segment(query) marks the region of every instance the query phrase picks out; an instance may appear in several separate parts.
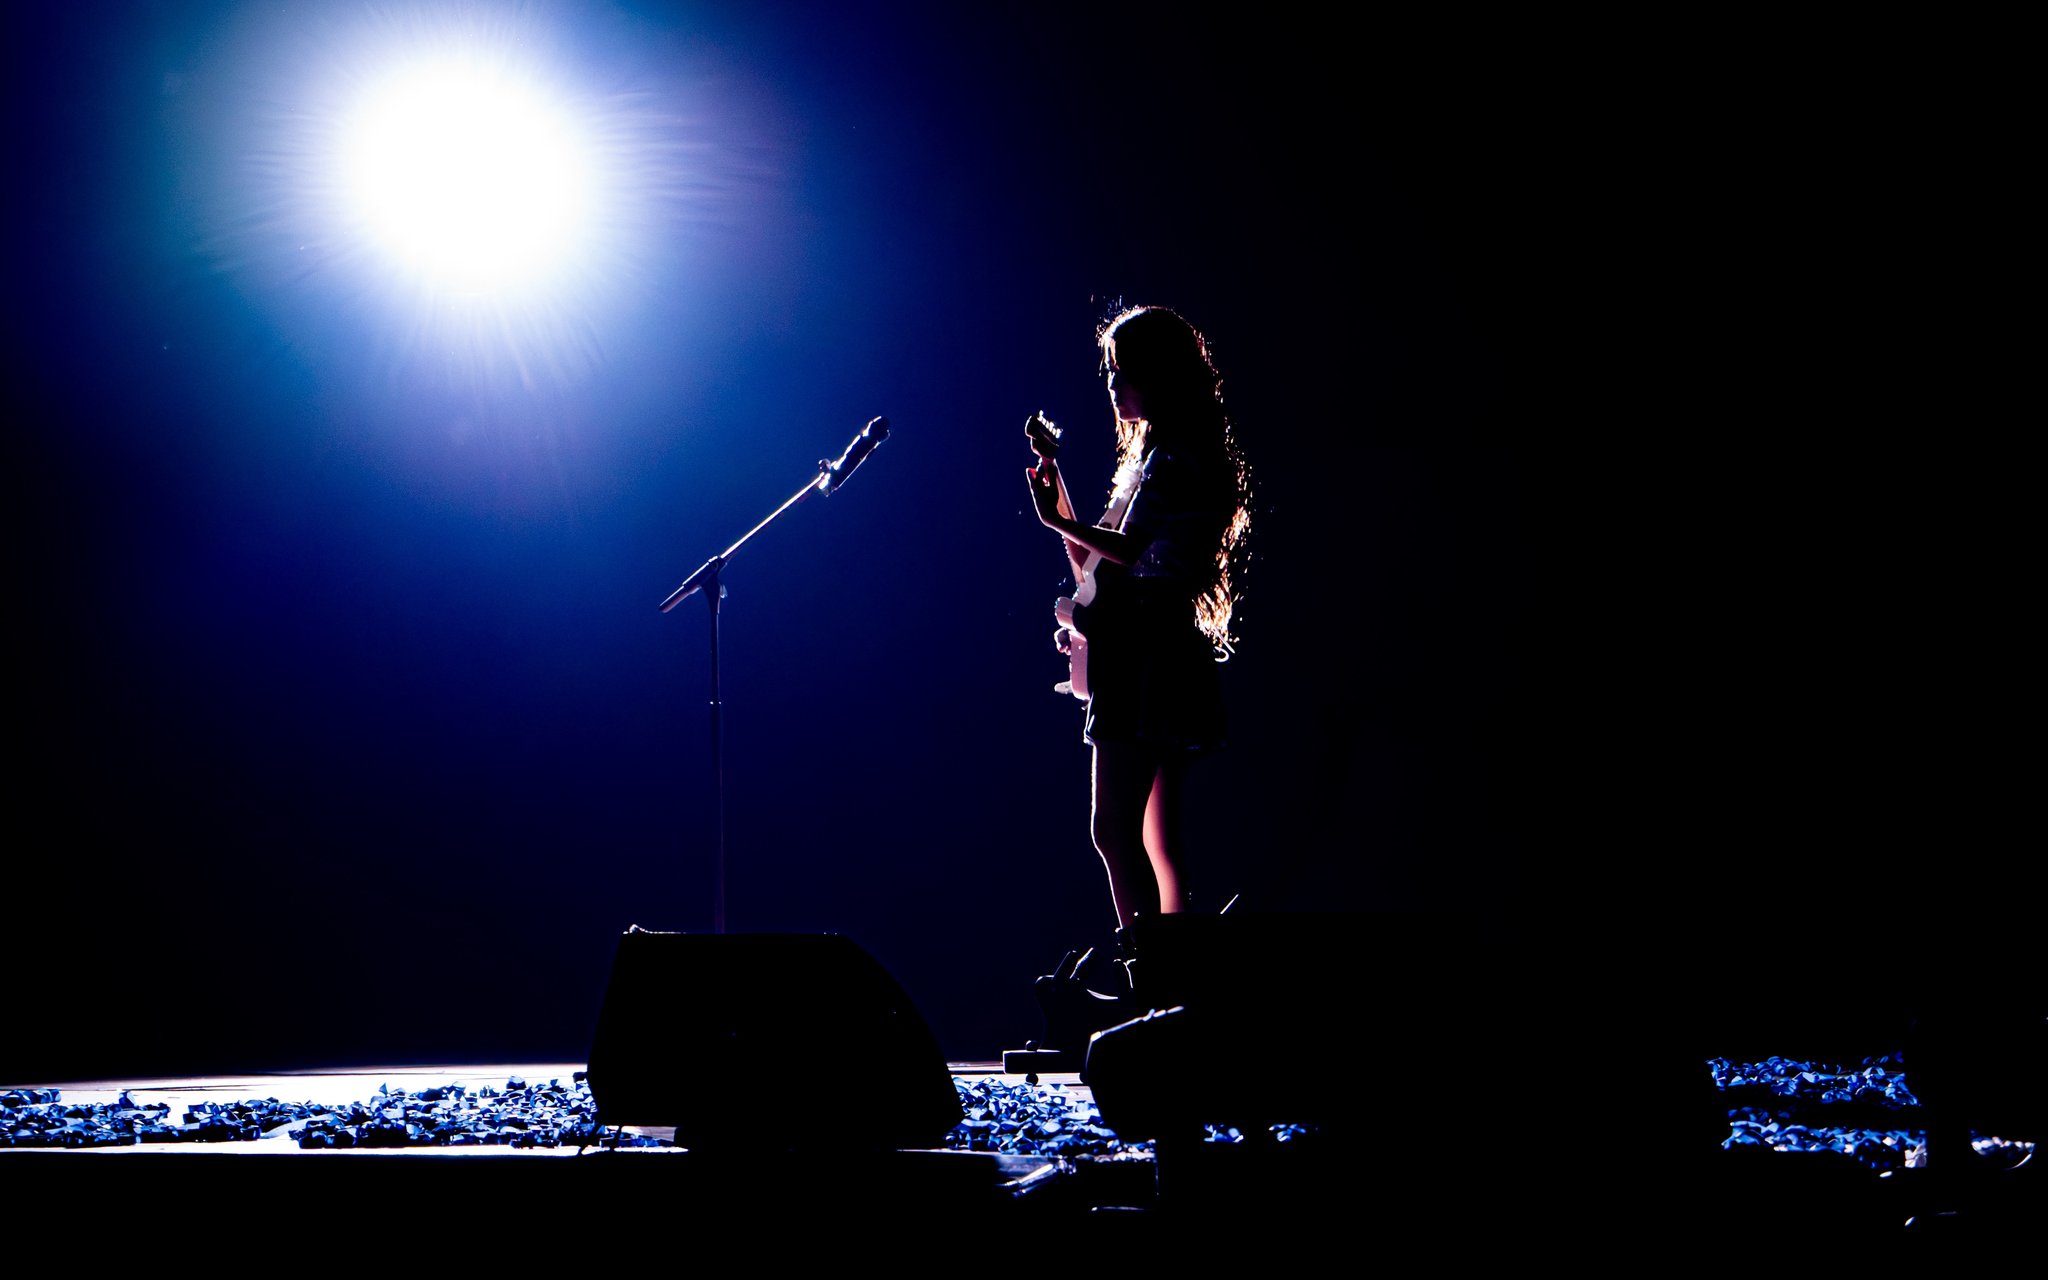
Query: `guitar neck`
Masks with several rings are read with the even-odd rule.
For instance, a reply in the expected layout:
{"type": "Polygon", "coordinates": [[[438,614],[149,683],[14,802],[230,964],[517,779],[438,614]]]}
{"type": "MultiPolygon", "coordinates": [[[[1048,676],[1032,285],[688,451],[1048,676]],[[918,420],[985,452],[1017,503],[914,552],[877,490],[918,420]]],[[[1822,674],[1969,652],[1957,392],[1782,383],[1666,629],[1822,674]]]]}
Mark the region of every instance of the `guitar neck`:
{"type": "Polygon", "coordinates": [[[1055,467],[1054,472],[1057,494],[1057,511],[1062,518],[1070,520],[1078,520],[1076,516],[1065,485],[1063,476],[1055,467]]]}
{"type": "MultiPolygon", "coordinates": [[[[1097,558],[1091,553],[1076,555],[1072,541],[1062,539],[1078,587],[1094,569],[1097,558]]],[[[1062,476],[1057,479],[1058,498],[1057,509],[1062,518],[1078,522],[1062,476]]]]}

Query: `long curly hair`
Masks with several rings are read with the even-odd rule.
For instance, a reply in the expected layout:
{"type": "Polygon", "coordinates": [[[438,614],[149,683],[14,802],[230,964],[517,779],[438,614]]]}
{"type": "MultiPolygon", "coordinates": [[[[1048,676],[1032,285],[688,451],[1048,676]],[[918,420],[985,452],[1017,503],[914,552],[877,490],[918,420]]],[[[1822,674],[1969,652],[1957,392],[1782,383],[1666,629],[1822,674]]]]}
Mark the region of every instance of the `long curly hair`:
{"type": "Polygon", "coordinates": [[[1223,657],[1234,652],[1233,614],[1241,596],[1251,519],[1252,490],[1250,473],[1222,399],[1222,384],[1204,336],[1179,314],[1166,306],[1133,306],[1120,311],[1101,325],[1096,336],[1103,371],[1113,370],[1141,393],[1146,416],[1134,422],[1117,421],[1118,463],[1131,466],[1161,446],[1183,455],[1214,477],[1216,510],[1228,513],[1211,566],[1210,579],[1194,603],[1196,624],[1223,657]]]}

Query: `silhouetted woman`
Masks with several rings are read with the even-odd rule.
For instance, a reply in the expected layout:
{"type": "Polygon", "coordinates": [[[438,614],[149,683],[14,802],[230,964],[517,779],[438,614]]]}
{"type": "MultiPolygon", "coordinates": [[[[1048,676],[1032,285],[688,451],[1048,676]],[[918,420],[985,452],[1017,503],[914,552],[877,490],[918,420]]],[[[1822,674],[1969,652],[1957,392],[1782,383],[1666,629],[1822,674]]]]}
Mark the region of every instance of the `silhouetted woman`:
{"type": "MultiPolygon", "coordinates": [[[[1162,307],[1133,307],[1115,316],[1097,335],[1115,417],[1118,466],[1109,519],[1091,526],[1060,514],[1060,485],[1048,458],[1030,473],[1034,505],[1041,522],[1063,535],[1078,574],[1091,553],[1099,555],[1093,600],[1085,605],[1063,596],[1054,605],[1059,623],[1084,638],[1087,705],[1083,737],[1092,747],[1092,837],[1106,867],[1119,928],[1141,913],[1174,912],[1186,905],[1180,822],[1184,776],[1191,758],[1224,745],[1225,729],[1217,666],[1232,651],[1231,616],[1249,518],[1248,476],[1221,399],[1220,380],[1202,336],[1176,312],[1162,307]]],[[[1043,437],[1033,434],[1034,448],[1048,455],[1043,437]]]]}

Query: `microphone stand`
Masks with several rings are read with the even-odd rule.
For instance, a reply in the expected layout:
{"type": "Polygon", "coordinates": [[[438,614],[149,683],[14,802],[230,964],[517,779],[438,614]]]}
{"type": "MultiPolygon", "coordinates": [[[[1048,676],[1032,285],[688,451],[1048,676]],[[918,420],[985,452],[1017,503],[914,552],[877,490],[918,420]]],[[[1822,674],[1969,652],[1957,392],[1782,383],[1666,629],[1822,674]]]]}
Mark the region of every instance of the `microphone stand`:
{"type": "Polygon", "coordinates": [[[659,604],[660,612],[666,613],[700,590],[707,602],[710,630],[710,727],[716,798],[717,851],[713,919],[714,934],[726,933],[726,815],[719,649],[719,613],[725,589],[719,577],[726,564],[749,540],[814,492],[822,491],[829,496],[890,431],[885,417],[873,418],[837,461],[820,459],[817,473],[805,485],[725,550],[711,557],[659,604]]]}

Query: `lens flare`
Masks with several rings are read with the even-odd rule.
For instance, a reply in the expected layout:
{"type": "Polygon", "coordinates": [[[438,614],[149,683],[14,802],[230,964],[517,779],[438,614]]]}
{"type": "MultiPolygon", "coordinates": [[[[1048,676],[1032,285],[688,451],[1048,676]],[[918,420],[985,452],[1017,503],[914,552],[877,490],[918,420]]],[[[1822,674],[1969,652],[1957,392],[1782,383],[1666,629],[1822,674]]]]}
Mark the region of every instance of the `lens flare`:
{"type": "Polygon", "coordinates": [[[429,416],[496,439],[560,397],[592,389],[597,371],[654,341],[669,342],[677,322],[722,332],[715,318],[689,309],[706,288],[728,286],[790,224],[773,111],[735,105],[734,95],[756,92],[730,76],[718,45],[691,37],[651,48],[643,20],[616,8],[599,15],[585,6],[447,4],[424,0],[341,6],[243,6],[168,98],[164,120],[178,160],[178,207],[201,259],[273,323],[280,354],[323,378],[335,410],[374,404],[366,418],[396,427],[429,416]]]}
{"type": "Polygon", "coordinates": [[[545,283],[554,270],[576,257],[590,225],[591,183],[589,148],[570,112],[538,85],[521,81],[510,69],[450,59],[404,67],[370,86],[343,132],[340,176],[365,235],[377,248],[431,285],[463,293],[513,291],[545,283]]]}

